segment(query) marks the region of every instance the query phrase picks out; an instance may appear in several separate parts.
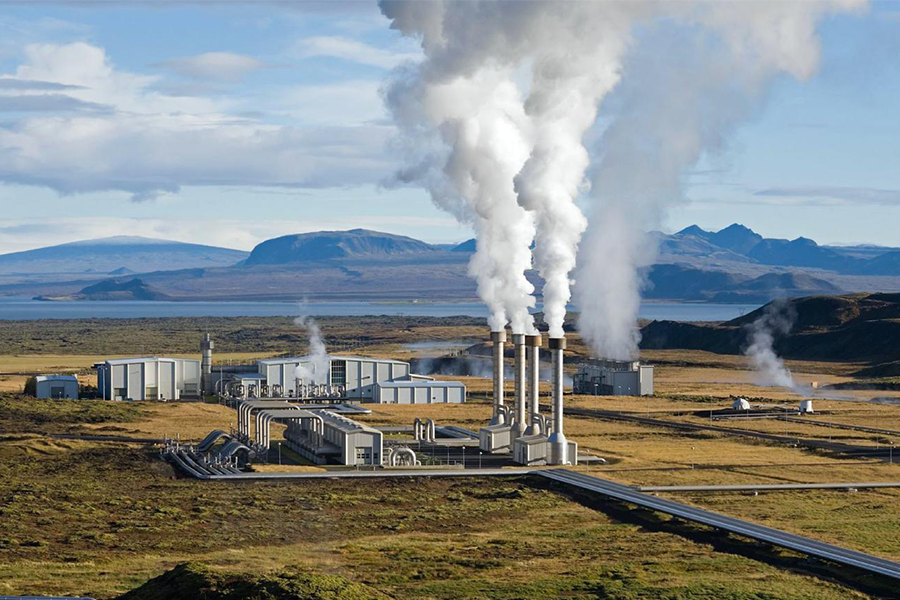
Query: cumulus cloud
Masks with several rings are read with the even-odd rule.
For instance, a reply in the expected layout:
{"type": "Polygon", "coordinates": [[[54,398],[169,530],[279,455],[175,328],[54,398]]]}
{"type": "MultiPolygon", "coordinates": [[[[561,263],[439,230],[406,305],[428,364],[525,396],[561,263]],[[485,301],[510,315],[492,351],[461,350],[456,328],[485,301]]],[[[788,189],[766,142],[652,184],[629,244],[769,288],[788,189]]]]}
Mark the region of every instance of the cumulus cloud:
{"type": "Polygon", "coordinates": [[[377,67],[384,69],[391,69],[406,61],[413,61],[421,59],[421,54],[417,52],[399,52],[377,48],[355,40],[337,36],[316,36],[303,39],[296,46],[296,53],[304,57],[324,56],[338,58],[365,65],[377,67]]]}
{"type": "Polygon", "coordinates": [[[229,82],[236,82],[241,80],[248,74],[266,68],[266,64],[253,57],[227,52],[209,52],[198,55],[177,58],[157,63],[156,65],[173,71],[183,76],[195,79],[205,79],[229,82]]]}
{"type": "MultiPolygon", "coordinates": [[[[246,185],[288,187],[322,187],[349,186],[381,180],[394,166],[383,150],[391,132],[391,126],[368,123],[345,125],[312,124],[302,127],[262,122],[246,116],[235,100],[166,94],[155,87],[160,78],[117,70],[102,48],[81,42],[63,45],[38,44],[25,47],[25,60],[8,79],[45,82],[60,96],[56,86],[65,86],[64,98],[47,97],[36,101],[46,108],[77,110],[71,114],[32,112],[26,116],[0,124],[0,181],[49,187],[63,194],[114,190],[129,193],[136,201],[149,200],[161,193],[172,193],[187,185],[246,185]]],[[[10,83],[1,101],[21,107],[28,99],[10,83]]]]}

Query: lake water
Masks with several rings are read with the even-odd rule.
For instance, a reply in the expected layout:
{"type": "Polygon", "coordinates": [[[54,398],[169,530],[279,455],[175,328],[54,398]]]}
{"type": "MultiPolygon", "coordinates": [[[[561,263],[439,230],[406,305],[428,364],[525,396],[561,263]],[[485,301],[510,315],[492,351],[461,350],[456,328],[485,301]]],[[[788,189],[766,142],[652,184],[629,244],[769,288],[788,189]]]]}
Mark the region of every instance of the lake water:
{"type": "MultiPolygon", "coordinates": [[[[377,315],[434,316],[462,316],[487,317],[488,313],[484,305],[476,302],[431,302],[409,303],[369,302],[311,302],[304,305],[288,302],[219,302],[207,301],[185,302],[145,301],[39,301],[26,298],[0,298],[0,320],[104,318],[181,317],[226,317],[249,316],[254,317],[310,315],[315,316],[354,316],[377,315]]],[[[685,321],[723,321],[741,316],[756,309],[759,305],[737,304],[709,304],[666,302],[654,302],[641,304],[639,316],[646,319],[685,321]]]]}

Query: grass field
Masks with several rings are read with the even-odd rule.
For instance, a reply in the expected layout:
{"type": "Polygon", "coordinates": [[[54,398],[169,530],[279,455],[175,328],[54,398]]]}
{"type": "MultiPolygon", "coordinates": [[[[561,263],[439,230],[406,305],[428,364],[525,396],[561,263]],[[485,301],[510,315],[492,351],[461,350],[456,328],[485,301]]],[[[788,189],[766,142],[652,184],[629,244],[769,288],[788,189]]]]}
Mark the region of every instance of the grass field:
{"type": "MultiPolygon", "coordinates": [[[[236,412],[221,405],[43,401],[15,396],[28,372],[79,372],[89,382],[91,363],[112,355],[162,354],[195,356],[201,331],[211,330],[217,343],[216,360],[236,361],[305,351],[305,338],[289,319],[168,319],[143,321],[58,321],[40,325],[0,322],[0,580],[0,593],[63,593],[113,597],[185,561],[201,560],[217,572],[262,574],[288,567],[309,568],[318,573],[336,573],[397,598],[756,598],[848,598],[892,595],[850,575],[830,571],[811,576],[819,567],[805,559],[611,503],[597,502],[529,479],[377,482],[347,481],[226,484],[181,479],[146,446],[54,438],[51,434],[98,434],[139,438],[179,435],[182,440],[198,440],[211,430],[235,424],[236,412]]],[[[577,468],[601,477],[637,485],[900,481],[900,465],[710,432],[688,433],[665,427],[568,416],[565,431],[586,452],[607,458],[607,465],[577,468]]],[[[900,490],[861,491],[668,494],[672,498],[827,541],[900,560],[900,490]]],[[[654,398],[567,396],[569,406],[635,413],[681,423],[710,424],[709,412],[729,406],[735,395],[765,406],[794,406],[803,396],[757,385],[743,358],[691,351],[652,351],[644,357],[657,364],[654,398]]],[[[822,427],[816,420],[900,430],[900,407],[859,401],[875,396],[900,397],[893,391],[839,390],[843,400],[814,399],[818,414],[799,424],[777,420],[717,421],[715,425],[874,447],[900,441],[893,436],[822,427]]],[[[409,360],[417,351],[411,341],[484,339],[484,325],[476,319],[372,319],[362,336],[358,319],[321,319],[332,349],[409,360]]],[[[490,416],[488,379],[465,377],[470,402],[464,405],[375,406],[361,420],[371,424],[411,425],[416,416],[478,430],[490,416]]],[[[790,362],[789,367],[803,383],[846,384],[859,364],[790,362]]],[[[585,350],[573,334],[569,347],[585,350]]]]}

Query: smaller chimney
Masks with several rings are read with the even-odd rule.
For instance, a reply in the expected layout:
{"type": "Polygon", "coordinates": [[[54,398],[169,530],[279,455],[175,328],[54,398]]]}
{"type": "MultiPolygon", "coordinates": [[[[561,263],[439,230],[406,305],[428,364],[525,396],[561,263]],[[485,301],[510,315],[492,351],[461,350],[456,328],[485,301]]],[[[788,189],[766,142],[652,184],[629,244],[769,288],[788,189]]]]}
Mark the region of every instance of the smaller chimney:
{"type": "Polygon", "coordinates": [[[211,339],[209,333],[205,333],[202,338],[200,343],[201,355],[201,374],[200,391],[201,395],[210,395],[214,393],[212,378],[212,351],[214,347],[214,343],[211,339]]]}
{"type": "Polygon", "coordinates": [[[552,432],[548,439],[550,454],[550,464],[557,465],[569,464],[568,455],[568,443],[563,431],[563,352],[567,346],[565,338],[549,338],[549,347],[552,358],[552,380],[551,384],[552,406],[552,432]]]}
{"type": "Polygon", "coordinates": [[[526,417],[526,338],[525,334],[513,334],[513,341],[515,352],[515,420],[513,430],[513,437],[518,437],[524,435],[527,426],[526,417]]]}
{"type": "Polygon", "coordinates": [[[504,418],[501,414],[501,409],[504,405],[503,397],[504,391],[504,344],[506,340],[506,330],[491,331],[491,339],[493,346],[493,413],[490,425],[502,424],[504,418]]]}
{"type": "Polygon", "coordinates": [[[526,336],[526,344],[528,356],[527,398],[530,403],[529,423],[525,433],[527,435],[537,435],[542,433],[540,425],[537,418],[540,413],[539,400],[540,366],[540,348],[542,344],[542,338],[540,334],[526,336]]]}

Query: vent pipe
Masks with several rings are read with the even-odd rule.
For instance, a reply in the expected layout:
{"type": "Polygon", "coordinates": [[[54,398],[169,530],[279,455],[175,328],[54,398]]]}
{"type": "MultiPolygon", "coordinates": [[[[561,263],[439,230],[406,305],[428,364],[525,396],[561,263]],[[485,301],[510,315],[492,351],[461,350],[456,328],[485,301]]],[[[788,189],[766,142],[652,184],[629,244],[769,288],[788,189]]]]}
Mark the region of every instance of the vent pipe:
{"type": "Polygon", "coordinates": [[[557,465],[564,465],[569,463],[567,454],[568,444],[563,431],[563,352],[566,347],[566,338],[549,338],[549,347],[552,359],[552,378],[551,385],[552,407],[552,432],[548,440],[550,452],[550,464],[557,465]]]}
{"type": "Polygon", "coordinates": [[[515,419],[512,433],[513,437],[518,437],[524,435],[527,426],[526,417],[526,338],[525,334],[514,334],[512,336],[515,352],[515,419]]]}
{"type": "Polygon", "coordinates": [[[501,410],[504,405],[503,397],[504,389],[504,344],[506,340],[506,334],[505,330],[491,331],[491,339],[493,346],[493,414],[490,425],[502,424],[505,420],[501,414],[501,410]]]}
{"type": "Polygon", "coordinates": [[[528,422],[529,424],[526,430],[526,435],[537,435],[542,433],[539,417],[540,413],[539,400],[539,388],[540,348],[542,344],[542,338],[540,334],[526,336],[526,344],[528,356],[527,398],[530,403],[530,413],[528,422]]]}

